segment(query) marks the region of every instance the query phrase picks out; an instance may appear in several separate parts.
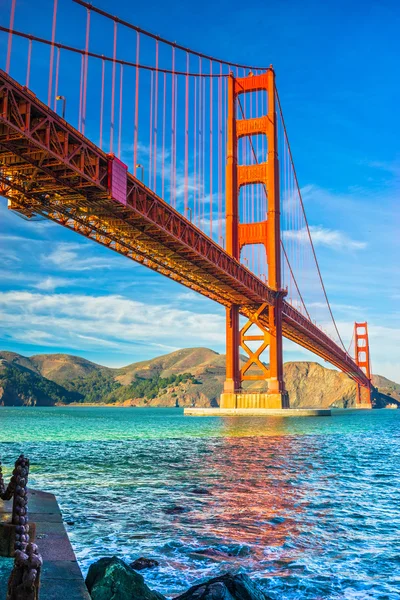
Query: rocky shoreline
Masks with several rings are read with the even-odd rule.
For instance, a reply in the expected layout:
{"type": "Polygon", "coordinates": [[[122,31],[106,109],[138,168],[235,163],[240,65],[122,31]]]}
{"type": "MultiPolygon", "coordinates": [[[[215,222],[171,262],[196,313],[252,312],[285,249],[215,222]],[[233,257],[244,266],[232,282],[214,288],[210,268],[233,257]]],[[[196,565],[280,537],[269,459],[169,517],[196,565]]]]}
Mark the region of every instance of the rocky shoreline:
{"type": "MultiPolygon", "coordinates": [[[[115,556],[100,559],[91,565],[86,580],[86,585],[92,600],[166,600],[165,596],[155,590],[150,589],[146,584],[142,575],[136,571],[157,566],[158,562],[151,559],[140,558],[130,565],[115,556]]],[[[174,600],[273,600],[244,573],[228,573],[212,578],[190,587],[186,592],[174,598],[174,600]]]]}

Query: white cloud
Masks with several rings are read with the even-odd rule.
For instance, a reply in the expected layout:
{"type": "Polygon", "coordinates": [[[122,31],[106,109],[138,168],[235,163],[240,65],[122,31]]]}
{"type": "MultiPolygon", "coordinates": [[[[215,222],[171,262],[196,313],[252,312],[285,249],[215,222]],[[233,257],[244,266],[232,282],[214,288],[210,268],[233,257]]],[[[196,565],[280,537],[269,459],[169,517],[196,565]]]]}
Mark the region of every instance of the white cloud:
{"type": "Polygon", "coordinates": [[[49,276],[37,283],[33,286],[37,289],[45,291],[53,291],[60,287],[67,287],[71,285],[72,281],[68,279],[49,276]]]}
{"type": "MultiPolygon", "coordinates": [[[[353,240],[344,233],[338,230],[329,229],[322,226],[310,226],[309,228],[314,246],[323,246],[340,251],[365,249],[367,245],[365,242],[353,240]]],[[[305,227],[298,230],[291,230],[283,231],[282,236],[284,240],[291,240],[298,241],[303,244],[309,243],[309,238],[307,229],[305,227]]]]}
{"type": "MultiPolygon", "coordinates": [[[[63,271],[90,271],[100,269],[109,269],[115,266],[115,255],[109,252],[107,256],[87,256],[87,252],[94,252],[99,249],[93,244],[84,244],[63,242],[58,244],[49,254],[41,256],[43,263],[47,265],[52,265],[63,271]]],[[[123,264],[121,260],[119,266],[123,264]]]]}
{"type": "Polygon", "coordinates": [[[378,169],[379,170],[384,171],[392,175],[396,178],[400,178],[400,161],[384,162],[386,161],[360,161],[360,164],[364,164],[374,169],[378,169]]]}
{"type": "Polygon", "coordinates": [[[0,281],[2,282],[9,281],[13,281],[22,283],[26,283],[36,281],[36,277],[23,271],[17,270],[19,271],[14,271],[0,270],[0,281]]]}
{"type": "Polygon", "coordinates": [[[322,188],[314,184],[308,184],[301,188],[301,192],[307,214],[307,216],[314,207],[319,206],[323,208],[329,214],[329,218],[335,214],[336,216],[345,214],[347,219],[354,223],[356,226],[360,227],[360,220],[363,219],[369,223],[372,217],[380,221],[383,219],[393,217],[390,204],[394,198],[397,198],[397,193],[390,188],[388,189],[384,188],[378,191],[368,188],[357,186],[353,186],[342,192],[335,192],[330,189],[322,188]]]}
{"type": "Polygon", "coordinates": [[[132,351],[135,345],[166,351],[189,346],[223,346],[225,339],[225,321],[223,316],[214,314],[198,313],[166,305],[138,302],[119,295],[103,296],[91,296],[80,294],[47,294],[12,291],[0,293],[0,325],[4,334],[9,340],[20,341],[29,340],[31,344],[64,347],[72,349],[87,350],[97,348],[99,344],[113,348],[113,352],[132,351]]]}
{"type": "Polygon", "coordinates": [[[179,292],[176,296],[175,294],[175,299],[180,301],[191,302],[198,300],[202,298],[199,294],[191,290],[187,290],[180,293],[179,292]]]}
{"type": "Polygon", "coordinates": [[[1,250],[0,254],[0,258],[3,266],[15,266],[15,263],[20,263],[22,259],[18,257],[16,253],[8,249],[5,250],[1,250]]]}
{"type": "Polygon", "coordinates": [[[1,243],[8,242],[29,243],[29,244],[36,243],[40,243],[43,241],[42,240],[31,238],[23,236],[10,234],[6,234],[2,233],[0,237],[0,241],[1,243]]]}

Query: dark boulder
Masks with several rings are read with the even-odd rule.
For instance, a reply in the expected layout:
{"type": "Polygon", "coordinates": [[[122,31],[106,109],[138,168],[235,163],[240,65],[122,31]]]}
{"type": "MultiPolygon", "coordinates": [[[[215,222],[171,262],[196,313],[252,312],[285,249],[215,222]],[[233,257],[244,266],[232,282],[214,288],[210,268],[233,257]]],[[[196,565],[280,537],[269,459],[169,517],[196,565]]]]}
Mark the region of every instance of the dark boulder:
{"type": "Polygon", "coordinates": [[[153,568],[159,566],[159,562],[156,560],[143,557],[141,557],[133,561],[130,565],[130,567],[137,571],[142,570],[148,568],[153,568]]]}
{"type": "Polygon", "coordinates": [[[102,558],[91,565],[86,580],[86,585],[91,596],[92,600],[165,600],[164,596],[157,592],[150,589],[144,582],[144,578],[132,568],[120,559],[114,556],[102,558]]]}
{"type": "Polygon", "coordinates": [[[196,487],[189,490],[190,493],[200,495],[211,495],[211,493],[208,489],[199,487],[196,487]]]}
{"type": "Polygon", "coordinates": [[[174,599],[176,600],[271,600],[246,574],[237,574],[227,573],[223,575],[206,581],[206,582],[193,586],[183,594],[174,599]]]}
{"type": "Polygon", "coordinates": [[[167,507],[164,509],[164,513],[169,514],[180,514],[184,513],[188,511],[188,509],[182,506],[175,505],[173,506],[167,507]]]}

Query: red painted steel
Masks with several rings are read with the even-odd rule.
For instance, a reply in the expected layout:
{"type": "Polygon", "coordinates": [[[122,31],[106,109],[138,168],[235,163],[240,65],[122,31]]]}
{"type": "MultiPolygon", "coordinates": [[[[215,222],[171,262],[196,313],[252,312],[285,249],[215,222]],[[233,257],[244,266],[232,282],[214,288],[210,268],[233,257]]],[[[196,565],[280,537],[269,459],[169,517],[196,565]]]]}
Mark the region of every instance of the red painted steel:
{"type": "MultiPolygon", "coordinates": [[[[240,250],[244,245],[264,244],[268,266],[268,285],[275,293],[275,302],[268,307],[268,324],[262,322],[262,316],[267,306],[263,303],[239,332],[238,322],[228,313],[226,330],[227,342],[227,372],[224,392],[228,394],[240,392],[242,388],[242,382],[250,379],[268,383],[268,391],[272,394],[279,394],[282,398],[282,406],[286,405],[286,396],[283,378],[282,313],[284,292],[281,281],[280,197],[279,192],[276,113],[275,108],[275,76],[273,70],[269,68],[268,73],[256,76],[251,74],[247,77],[238,79],[231,76],[229,80],[228,97],[228,118],[226,207],[227,251],[236,259],[240,259],[240,250]],[[265,222],[240,224],[239,190],[241,186],[261,184],[265,187],[267,199],[267,218],[265,222]],[[236,114],[238,106],[245,112],[240,105],[239,95],[251,91],[266,91],[268,98],[268,115],[255,121],[250,117],[250,125],[246,124],[246,119],[240,120],[240,135],[238,135],[236,114]],[[261,132],[267,137],[268,161],[262,163],[238,165],[238,138],[247,135],[247,150],[255,151],[251,138],[253,127],[266,126],[261,132]],[[243,368],[239,371],[239,344],[249,357],[243,368]],[[268,368],[262,363],[261,354],[269,347],[269,364],[268,368]],[[262,342],[254,352],[245,341],[249,339],[262,342]],[[261,335],[248,337],[247,332],[253,325],[260,330],[261,335]],[[257,374],[247,374],[251,366],[256,367],[257,374]]],[[[254,209],[249,219],[254,219],[254,209]]],[[[254,195],[250,206],[254,207],[254,195]]],[[[249,161],[249,156],[245,156],[245,160],[249,161]]],[[[241,307],[237,306],[235,310],[239,311],[241,307]]]]}
{"type": "MultiPolygon", "coordinates": [[[[365,374],[369,381],[371,381],[371,377],[370,354],[369,345],[368,326],[367,322],[357,323],[356,321],[354,328],[355,360],[355,361],[358,366],[365,374]]],[[[356,405],[371,405],[371,388],[361,388],[359,384],[357,386],[356,405]]]]}
{"type": "Polygon", "coordinates": [[[108,186],[107,186],[112,198],[125,206],[127,202],[127,177],[128,167],[124,163],[111,154],[108,164],[108,186]]]}
{"type": "MultiPolygon", "coordinates": [[[[257,317],[262,326],[270,329],[279,288],[267,285],[242,265],[232,254],[232,244],[238,247],[238,238],[230,239],[227,231],[227,252],[194,225],[128,172],[126,205],[113,199],[108,184],[109,157],[30,92],[0,70],[0,193],[9,198],[10,208],[29,217],[40,214],[164,275],[226,306],[235,321],[240,312],[249,318],[254,317],[262,304],[264,309],[257,317]]],[[[361,385],[369,388],[371,384],[367,376],[357,364],[321,330],[298,311],[283,300],[281,310],[283,335],[327,360],[348,374],[361,385]]]]}

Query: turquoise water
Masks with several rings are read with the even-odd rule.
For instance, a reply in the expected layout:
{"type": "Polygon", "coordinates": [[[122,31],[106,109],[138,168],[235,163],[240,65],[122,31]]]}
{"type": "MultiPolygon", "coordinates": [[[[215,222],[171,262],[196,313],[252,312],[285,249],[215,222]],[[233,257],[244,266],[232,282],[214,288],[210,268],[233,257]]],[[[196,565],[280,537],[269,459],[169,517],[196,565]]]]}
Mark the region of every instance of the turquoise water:
{"type": "Polygon", "coordinates": [[[30,485],[56,493],[76,553],[84,572],[94,559],[114,553],[129,561],[140,555],[156,557],[161,567],[143,572],[148,584],[173,597],[198,579],[232,569],[251,573],[274,599],[400,599],[400,410],[338,413],[331,418],[185,418],[180,409],[69,408],[0,408],[0,456],[8,468],[22,450],[31,458],[30,485]]]}

